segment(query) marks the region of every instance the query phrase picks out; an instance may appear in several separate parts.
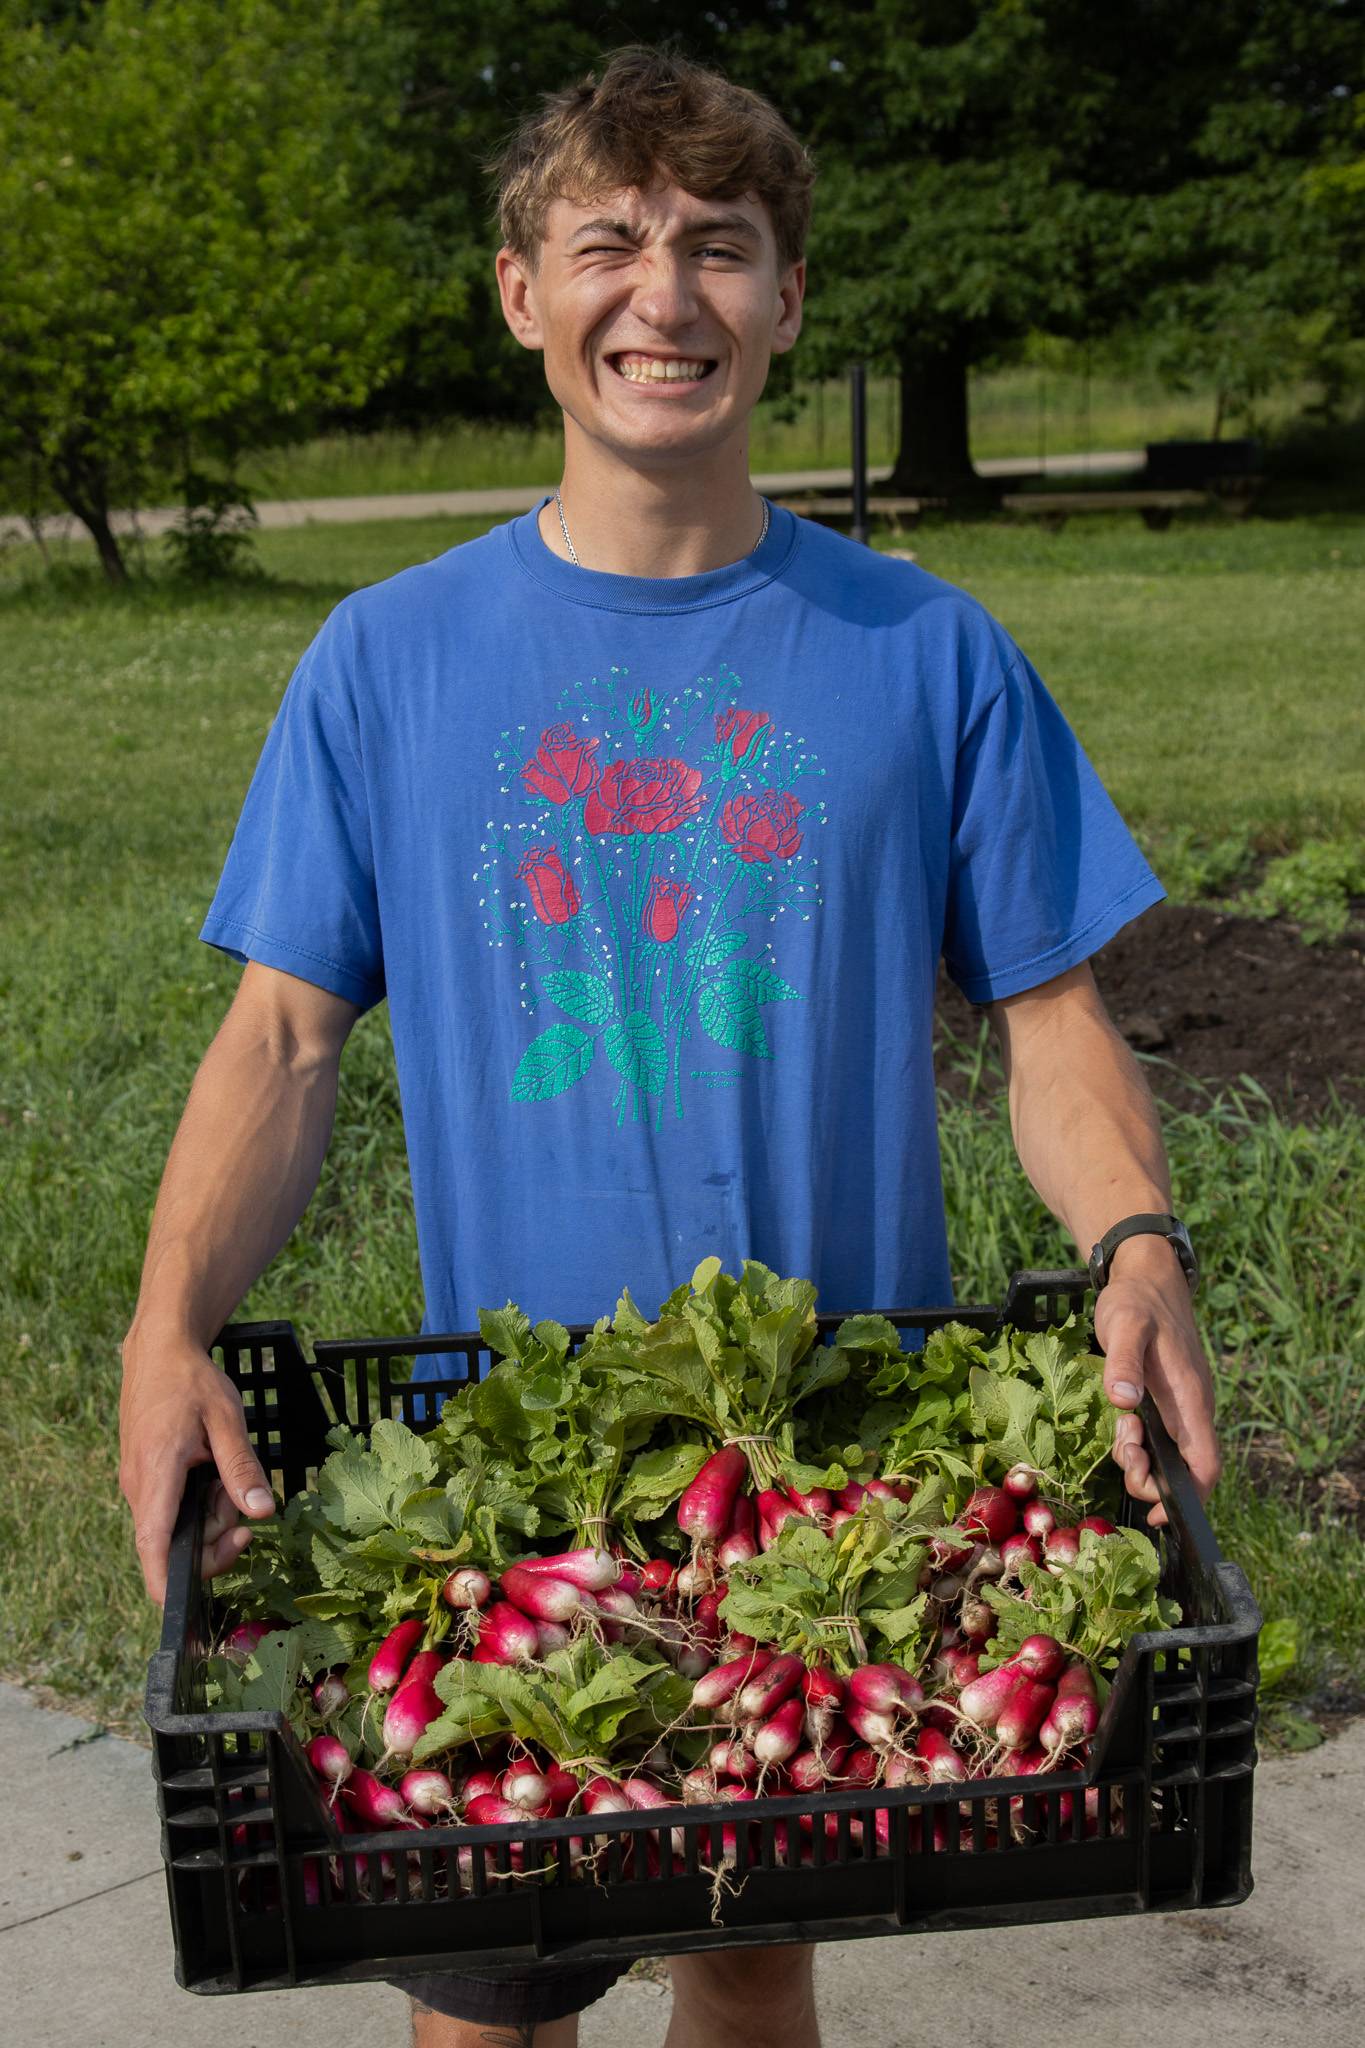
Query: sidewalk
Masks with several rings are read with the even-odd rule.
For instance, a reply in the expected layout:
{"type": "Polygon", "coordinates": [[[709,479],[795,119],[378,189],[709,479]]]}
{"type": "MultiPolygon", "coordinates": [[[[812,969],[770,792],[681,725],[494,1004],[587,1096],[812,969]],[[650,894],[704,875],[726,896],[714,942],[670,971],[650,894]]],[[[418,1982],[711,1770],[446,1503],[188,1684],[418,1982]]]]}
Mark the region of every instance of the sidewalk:
{"type": "MultiPolygon", "coordinates": [[[[1035,2039],[1070,2048],[1217,2048],[1244,2041],[1266,2048],[1355,2048],[1365,1987],[1360,1924],[1365,1905],[1365,1723],[1358,1723],[1322,1750],[1260,1766],[1256,1837],[1257,1891],[1246,1905],[1227,1911],[825,1945],[817,1977],[829,2048],[924,2048],[947,2040],[1000,2048],[1035,2039]]],[[[325,2040],[328,2048],[407,2048],[407,2000],[385,1985],[195,1999],[176,1988],[148,1752],[67,1715],[41,1710],[21,1689],[0,1685],[0,1780],[6,1789],[0,1870],[0,1968],[7,2039],[38,2048],[285,2048],[300,2038],[325,2040]]],[[[581,2048],[661,2048],[669,2011],[666,1988],[645,1978],[624,1981],[584,2017],[581,2048]]]]}
{"type": "MultiPolygon", "coordinates": [[[[255,506],[261,528],[287,528],[317,523],[346,524],[379,520],[469,516],[488,513],[517,514],[530,508],[555,488],[550,485],[266,501],[255,506]]],[[[1142,466],[1144,456],[1139,450],[1046,457],[1040,461],[1023,458],[987,459],[975,465],[982,475],[1013,477],[1049,475],[1114,475],[1142,466]]],[[[836,468],[756,475],[752,481],[761,492],[778,495],[829,487],[851,488],[851,471],[836,468]]],[[[156,537],[175,525],[180,515],[178,508],[153,508],[138,513],[114,512],[110,524],[117,534],[139,533],[145,538],[156,537]]],[[[44,539],[88,540],[89,536],[72,517],[61,515],[42,519],[40,526],[44,539]]],[[[0,542],[32,537],[22,520],[0,513],[0,542]]],[[[874,484],[890,473],[885,469],[873,469],[868,474],[874,484]]]]}

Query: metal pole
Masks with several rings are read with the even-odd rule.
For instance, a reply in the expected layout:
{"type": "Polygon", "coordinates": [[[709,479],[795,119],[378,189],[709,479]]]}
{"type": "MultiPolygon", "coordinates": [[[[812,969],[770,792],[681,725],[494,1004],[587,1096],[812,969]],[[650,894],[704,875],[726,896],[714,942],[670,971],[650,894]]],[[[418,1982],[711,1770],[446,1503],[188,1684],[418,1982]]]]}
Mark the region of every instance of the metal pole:
{"type": "Polygon", "coordinates": [[[865,545],[869,544],[867,493],[866,394],[866,367],[857,363],[850,370],[851,396],[852,483],[853,520],[852,539],[865,545]]]}

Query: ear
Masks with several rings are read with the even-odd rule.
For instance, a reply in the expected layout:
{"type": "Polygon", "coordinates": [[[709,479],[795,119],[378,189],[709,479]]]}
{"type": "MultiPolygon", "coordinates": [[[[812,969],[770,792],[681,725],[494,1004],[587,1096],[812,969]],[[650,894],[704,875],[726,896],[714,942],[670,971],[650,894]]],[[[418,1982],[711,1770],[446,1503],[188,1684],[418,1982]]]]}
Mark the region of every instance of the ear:
{"type": "Polygon", "coordinates": [[[803,259],[786,270],[779,280],[779,297],[777,317],[772,343],[773,354],[779,354],[790,350],[799,335],[802,323],[802,308],[806,279],[806,265],[803,259]]]}
{"type": "Polygon", "coordinates": [[[502,309],[510,331],[523,347],[533,350],[543,349],[544,343],[535,297],[535,276],[526,258],[503,246],[496,255],[495,266],[502,309]]]}

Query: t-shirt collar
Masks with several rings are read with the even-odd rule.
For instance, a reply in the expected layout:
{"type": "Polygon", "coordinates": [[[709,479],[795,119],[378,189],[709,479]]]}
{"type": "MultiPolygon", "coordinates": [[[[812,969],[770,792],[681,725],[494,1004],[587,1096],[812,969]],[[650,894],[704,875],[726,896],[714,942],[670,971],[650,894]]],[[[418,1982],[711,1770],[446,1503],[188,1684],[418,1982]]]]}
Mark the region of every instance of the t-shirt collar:
{"type": "Polygon", "coordinates": [[[578,566],[556,555],[545,543],[539,531],[539,513],[551,499],[547,496],[527,513],[509,523],[504,529],[517,564],[534,580],[569,601],[594,608],[630,613],[678,613],[723,604],[764,586],[783,571],[800,540],[800,523],[789,511],[773,506],[768,533],[760,546],[739,560],[710,571],[674,578],[646,578],[598,571],[578,566]]]}

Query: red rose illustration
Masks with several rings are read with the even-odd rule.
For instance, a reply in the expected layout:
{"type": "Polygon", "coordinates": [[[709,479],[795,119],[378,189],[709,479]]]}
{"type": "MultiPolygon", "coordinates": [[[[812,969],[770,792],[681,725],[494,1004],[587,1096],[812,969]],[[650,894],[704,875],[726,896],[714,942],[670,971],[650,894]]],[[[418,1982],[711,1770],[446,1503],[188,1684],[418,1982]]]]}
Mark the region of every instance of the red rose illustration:
{"type": "Polygon", "coordinates": [[[528,789],[556,804],[563,804],[589,790],[597,778],[598,766],[593,757],[600,743],[598,738],[577,735],[570,724],[562,723],[542,731],[537,754],[521,766],[521,776],[528,789]]]}
{"type": "Polygon", "coordinates": [[[793,858],[802,843],[802,834],[795,823],[804,807],[794,795],[769,789],[754,794],[738,794],[727,801],[720,816],[722,833],[741,861],[748,863],[766,863],[793,858]]]}
{"type": "Polygon", "coordinates": [[[560,854],[555,850],[537,846],[526,853],[517,870],[518,878],[526,881],[536,914],[543,923],[554,926],[566,924],[577,914],[581,906],[580,896],[572,877],[565,869],[560,854]]]}
{"type": "Polygon", "coordinates": [[[771,724],[769,713],[733,707],[715,717],[715,735],[718,748],[729,740],[733,762],[738,763],[742,761],[761,730],[771,724]]]}
{"type": "Polygon", "coordinates": [[[584,823],[589,834],[649,834],[672,831],[690,822],[701,809],[700,786],[703,773],[678,758],[616,760],[603,771],[600,782],[590,793],[585,804],[584,823]]]}
{"type": "Polygon", "coordinates": [[[694,893],[690,887],[655,875],[651,880],[641,919],[643,934],[661,945],[669,943],[677,937],[680,917],[692,899],[694,893]]]}

